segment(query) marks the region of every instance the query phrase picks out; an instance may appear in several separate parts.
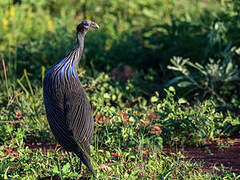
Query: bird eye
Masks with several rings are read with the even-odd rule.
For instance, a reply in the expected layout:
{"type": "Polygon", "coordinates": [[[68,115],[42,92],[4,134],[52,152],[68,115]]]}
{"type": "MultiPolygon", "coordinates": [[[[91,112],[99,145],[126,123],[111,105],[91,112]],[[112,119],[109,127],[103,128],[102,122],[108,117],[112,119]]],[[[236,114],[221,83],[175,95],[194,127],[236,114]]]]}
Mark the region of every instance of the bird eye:
{"type": "Polygon", "coordinates": [[[84,23],[85,26],[88,26],[88,23],[84,23]]]}

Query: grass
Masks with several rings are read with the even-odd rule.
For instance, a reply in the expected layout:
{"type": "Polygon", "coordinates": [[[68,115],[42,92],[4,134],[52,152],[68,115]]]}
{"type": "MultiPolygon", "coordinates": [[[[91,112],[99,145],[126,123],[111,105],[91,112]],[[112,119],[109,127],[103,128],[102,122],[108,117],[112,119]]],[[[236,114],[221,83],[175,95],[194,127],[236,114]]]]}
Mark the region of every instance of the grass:
{"type": "MultiPolygon", "coordinates": [[[[96,171],[96,179],[138,179],[136,178],[144,179],[149,179],[153,178],[162,179],[196,179],[200,178],[204,179],[213,178],[220,179],[224,177],[226,178],[233,179],[237,176],[229,173],[222,176],[218,176],[210,173],[205,173],[201,171],[201,166],[195,163],[186,162],[182,160],[183,156],[180,154],[174,154],[174,159],[167,156],[156,153],[150,153],[147,157],[143,157],[140,152],[137,153],[131,150],[125,151],[119,150],[115,153],[111,153],[102,149],[96,150],[92,147],[92,159],[93,165],[96,171]]],[[[16,158],[9,155],[1,159],[1,172],[4,178],[19,178],[34,179],[37,177],[42,178],[52,176],[59,176],[65,178],[71,178],[82,177],[82,175],[72,172],[69,162],[65,152],[60,152],[56,149],[51,153],[49,152],[43,153],[41,149],[35,153],[27,147],[17,149],[19,154],[16,158]]],[[[74,157],[73,160],[74,165],[77,167],[78,158],[74,157]]],[[[86,177],[86,171],[84,167],[85,175],[86,177]]]]}
{"type": "MultiPolygon", "coordinates": [[[[161,153],[162,148],[164,144],[181,146],[188,145],[194,145],[201,146],[208,142],[213,141],[222,135],[226,135],[231,132],[223,132],[225,125],[234,121],[230,116],[224,117],[222,113],[217,113],[213,101],[206,101],[193,106],[188,106],[187,100],[175,98],[175,89],[172,87],[165,91],[165,98],[162,100],[157,93],[149,99],[141,96],[131,89],[135,87],[134,83],[129,81],[124,86],[111,80],[107,74],[102,73],[98,73],[96,77],[91,77],[86,74],[81,74],[81,79],[90,99],[94,109],[95,125],[95,136],[94,141],[91,147],[93,168],[96,170],[96,176],[90,179],[203,179],[237,179],[237,175],[228,171],[220,170],[218,174],[203,172],[202,168],[202,164],[186,161],[181,153],[171,155],[171,157],[161,153]]],[[[85,167],[82,174],[72,172],[66,152],[61,149],[56,143],[47,123],[42,98],[42,88],[38,86],[33,87],[28,80],[28,73],[24,72],[23,78],[17,81],[19,86],[16,88],[13,84],[8,90],[10,95],[9,99],[1,93],[1,107],[0,120],[2,124],[0,127],[0,134],[2,138],[0,144],[0,177],[14,179],[29,179],[57,177],[73,179],[77,177],[89,176],[85,167]]],[[[78,158],[74,155],[73,160],[74,165],[78,171],[78,158]]]]}
{"type": "MultiPolygon", "coordinates": [[[[79,77],[87,93],[93,108],[95,121],[95,138],[91,147],[93,167],[96,171],[96,179],[236,179],[240,177],[225,168],[220,169],[213,166],[212,172],[204,172],[202,163],[186,161],[183,155],[179,153],[168,156],[162,153],[163,146],[201,146],[213,142],[222,137],[231,137],[239,132],[240,122],[238,113],[239,109],[239,75],[238,71],[239,57],[239,3],[235,1],[224,1],[172,0],[156,1],[152,0],[144,1],[140,0],[126,1],[68,1],[62,0],[51,2],[43,0],[30,2],[24,1],[1,1],[0,55],[3,67],[0,71],[0,77],[3,83],[0,84],[0,179],[11,179],[66,178],[72,179],[88,175],[85,166],[83,170],[84,174],[72,173],[67,155],[56,143],[48,125],[43,104],[42,89],[42,83],[46,69],[67,54],[74,44],[74,28],[83,18],[91,19],[97,22],[101,27],[99,31],[89,34],[86,40],[85,52],[82,58],[79,77]],[[124,64],[133,66],[137,71],[137,78],[123,83],[112,80],[108,73],[114,68],[124,64]],[[175,82],[186,89],[163,86],[175,82]],[[180,56],[179,61],[172,59],[172,66],[169,60],[174,56],[180,56]],[[189,57],[188,68],[181,63],[189,57]],[[229,107],[222,106],[221,102],[231,102],[229,107]],[[230,82],[222,87],[222,82],[230,78],[230,82]],[[178,94],[185,94],[188,100],[184,98],[178,94]],[[176,71],[172,73],[167,67],[176,71]],[[186,93],[195,89],[194,93],[186,93]],[[219,58],[224,61],[214,61],[219,58]],[[224,97],[224,101],[218,100],[224,97]]],[[[78,169],[78,158],[73,157],[74,166],[78,169]]],[[[224,149],[229,144],[219,144],[224,149]]]]}

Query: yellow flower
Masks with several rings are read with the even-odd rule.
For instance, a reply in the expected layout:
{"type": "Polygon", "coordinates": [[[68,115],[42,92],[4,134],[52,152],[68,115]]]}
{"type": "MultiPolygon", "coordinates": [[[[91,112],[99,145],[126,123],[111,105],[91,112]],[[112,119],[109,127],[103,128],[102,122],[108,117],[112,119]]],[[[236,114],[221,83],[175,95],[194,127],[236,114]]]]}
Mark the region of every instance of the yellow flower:
{"type": "Polygon", "coordinates": [[[112,45],[110,40],[108,38],[105,43],[105,48],[103,49],[108,50],[111,48],[111,44],[112,45]]]}
{"type": "Polygon", "coordinates": [[[53,23],[50,19],[48,22],[48,29],[49,31],[53,31],[54,28],[53,23]]]}
{"type": "Polygon", "coordinates": [[[2,22],[4,29],[7,27],[8,23],[9,23],[7,19],[4,18],[3,17],[2,22]]]}
{"type": "Polygon", "coordinates": [[[134,14],[134,10],[129,8],[128,12],[131,16],[132,15],[134,14]]]}
{"type": "Polygon", "coordinates": [[[8,16],[9,14],[9,10],[6,10],[5,12],[5,16],[8,16]]]}
{"type": "Polygon", "coordinates": [[[10,20],[12,20],[14,18],[15,14],[15,10],[14,6],[11,6],[10,11],[10,20]]]}

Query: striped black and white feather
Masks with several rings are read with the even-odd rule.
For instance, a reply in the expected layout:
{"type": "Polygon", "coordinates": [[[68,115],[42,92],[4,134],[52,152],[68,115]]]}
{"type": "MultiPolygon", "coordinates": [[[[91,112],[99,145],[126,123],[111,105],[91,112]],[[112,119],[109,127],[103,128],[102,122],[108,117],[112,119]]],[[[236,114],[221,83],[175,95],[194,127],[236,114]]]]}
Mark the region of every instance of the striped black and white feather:
{"type": "Polygon", "coordinates": [[[83,50],[84,44],[84,38],[88,30],[95,28],[99,28],[97,24],[91,21],[84,21],[77,26],[77,45],[65,58],[49,69],[45,76],[44,81],[44,86],[43,90],[44,98],[44,102],[46,110],[47,118],[52,131],[56,139],[62,147],[68,151],[76,153],[80,159],[88,168],[93,173],[93,169],[90,160],[90,144],[93,138],[94,127],[94,123],[90,104],[83,88],[78,77],[77,71],[79,62],[81,58],[83,50]]]}

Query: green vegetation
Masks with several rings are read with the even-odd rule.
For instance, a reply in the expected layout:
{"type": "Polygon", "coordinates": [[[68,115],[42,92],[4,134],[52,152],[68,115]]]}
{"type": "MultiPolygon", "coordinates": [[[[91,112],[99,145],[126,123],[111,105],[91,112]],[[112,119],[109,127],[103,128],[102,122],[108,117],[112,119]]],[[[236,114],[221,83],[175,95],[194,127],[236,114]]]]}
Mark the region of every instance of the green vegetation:
{"type": "MultiPolygon", "coordinates": [[[[166,0],[160,1],[150,0],[146,1],[142,0],[126,1],[121,0],[111,1],[102,0],[90,1],[83,0],[35,1],[24,0],[18,1],[0,1],[0,16],[1,22],[0,35],[0,52],[1,64],[5,63],[0,69],[0,123],[0,179],[31,179],[51,177],[75,178],[83,176],[72,172],[66,153],[57,147],[48,125],[43,104],[42,93],[42,83],[45,72],[48,68],[66,55],[74,45],[75,39],[74,28],[83,19],[92,19],[100,25],[100,31],[90,32],[86,38],[85,53],[82,59],[79,76],[93,107],[95,120],[95,138],[92,147],[92,160],[97,179],[151,179],[236,179],[240,177],[230,171],[224,169],[212,168],[219,173],[207,173],[202,170],[202,164],[186,161],[181,153],[175,154],[170,157],[160,153],[164,145],[175,146],[200,146],[213,142],[222,137],[231,137],[239,135],[240,129],[239,111],[240,107],[239,94],[240,90],[239,57],[240,3],[236,0],[227,1],[221,0],[208,1],[192,0],[166,0]],[[130,65],[137,70],[137,78],[124,82],[119,82],[112,79],[109,75],[112,69],[125,64],[130,65]],[[40,144],[40,148],[32,148],[40,144]]],[[[78,160],[74,155],[73,162],[76,168],[78,160]]],[[[87,173],[84,166],[83,172],[87,173]]]]}

